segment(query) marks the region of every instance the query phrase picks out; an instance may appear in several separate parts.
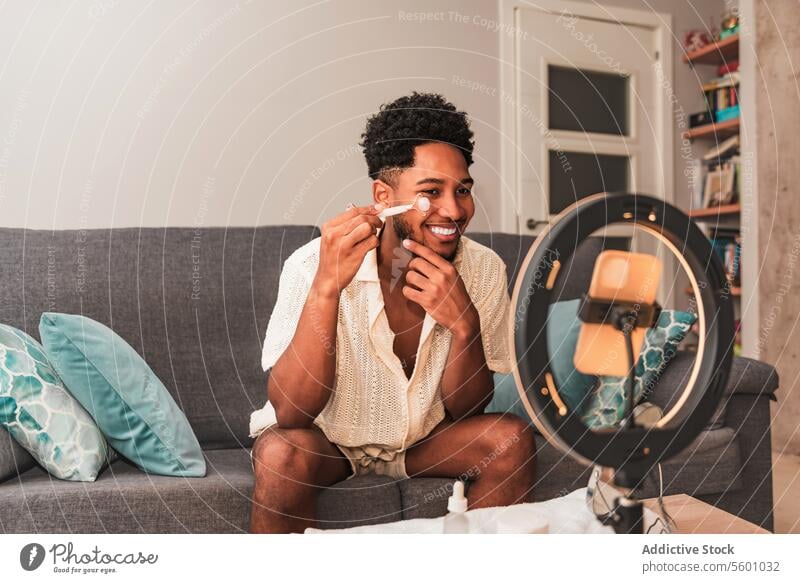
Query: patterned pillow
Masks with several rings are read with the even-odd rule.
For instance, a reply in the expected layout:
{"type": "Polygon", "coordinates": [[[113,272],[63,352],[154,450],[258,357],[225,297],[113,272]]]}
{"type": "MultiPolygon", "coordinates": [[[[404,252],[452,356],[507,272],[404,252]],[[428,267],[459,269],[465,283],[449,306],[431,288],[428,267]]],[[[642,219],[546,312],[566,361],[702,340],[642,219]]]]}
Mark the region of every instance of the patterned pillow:
{"type": "MultiPolygon", "coordinates": [[[[647,331],[640,355],[636,366],[634,388],[634,405],[649,396],[658,380],[677,350],[679,344],[685,337],[697,319],[695,314],[674,310],[662,310],[656,326],[647,331]]],[[[589,428],[596,429],[614,427],[623,420],[627,401],[626,378],[609,376],[600,376],[594,391],[581,410],[581,419],[589,428]]]]}
{"type": "Polygon", "coordinates": [[[106,440],[90,416],[68,392],[46,357],[42,346],[22,331],[0,324],[0,425],[52,475],[61,479],[77,481],[94,481],[109,455],[106,440]]]}

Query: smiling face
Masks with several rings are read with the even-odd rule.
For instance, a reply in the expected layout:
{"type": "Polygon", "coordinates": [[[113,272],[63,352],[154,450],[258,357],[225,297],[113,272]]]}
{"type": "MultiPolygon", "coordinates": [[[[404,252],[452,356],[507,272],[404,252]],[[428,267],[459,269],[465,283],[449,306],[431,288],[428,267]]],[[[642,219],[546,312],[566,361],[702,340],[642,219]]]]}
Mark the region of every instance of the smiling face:
{"type": "Polygon", "coordinates": [[[414,165],[395,174],[390,184],[376,180],[374,191],[376,201],[388,206],[411,203],[418,195],[430,199],[430,210],[425,214],[413,209],[403,214],[388,218],[387,223],[391,222],[398,241],[408,237],[428,247],[450,261],[455,255],[459,239],[464,232],[475,211],[472,189],[474,182],[470,175],[464,157],[457,148],[444,143],[428,143],[416,147],[414,151],[414,165]]]}

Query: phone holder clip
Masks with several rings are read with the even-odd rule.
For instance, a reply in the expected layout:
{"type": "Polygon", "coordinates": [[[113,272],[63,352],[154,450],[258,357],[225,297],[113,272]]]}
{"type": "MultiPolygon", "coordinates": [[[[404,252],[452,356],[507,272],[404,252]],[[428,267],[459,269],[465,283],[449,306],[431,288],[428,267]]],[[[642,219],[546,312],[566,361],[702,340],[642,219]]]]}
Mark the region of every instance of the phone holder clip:
{"type": "Polygon", "coordinates": [[[593,298],[587,294],[581,294],[582,303],[578,315],[579,319],[585,323],[600,324],[610,324],[622,331],[627,325],[631,328],[638,327],[654,327],[658,321],[662,308],[657,302],[646,304],[617,300],[610,300],[593,298]]]}

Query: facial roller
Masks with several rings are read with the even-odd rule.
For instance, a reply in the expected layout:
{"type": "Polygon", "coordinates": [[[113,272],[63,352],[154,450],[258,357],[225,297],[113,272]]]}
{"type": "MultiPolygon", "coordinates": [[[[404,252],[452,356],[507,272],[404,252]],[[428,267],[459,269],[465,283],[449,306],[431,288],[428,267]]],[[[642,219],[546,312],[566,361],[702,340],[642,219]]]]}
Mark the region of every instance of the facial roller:
{"type": "Polygon", "coordinates": [[[402,214],[414,208],[423,213],[427,213],[430,209],[431,204],[428,198],[418,194],[412,203],[390,207],[380,212],[378,216],[381,220],[385,220],[387,217],[402,214]]]}

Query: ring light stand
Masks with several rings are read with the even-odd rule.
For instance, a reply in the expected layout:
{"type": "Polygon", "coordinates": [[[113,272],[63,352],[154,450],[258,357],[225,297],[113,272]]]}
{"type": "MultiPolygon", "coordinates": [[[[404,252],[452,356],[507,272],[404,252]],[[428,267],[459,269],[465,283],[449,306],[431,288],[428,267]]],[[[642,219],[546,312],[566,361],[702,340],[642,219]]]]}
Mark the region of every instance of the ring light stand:
{"type": "Polygon", "coordinates": [[[631,494],[616,499],[612,522],[616,532],[642,532],[642,506],[632,493],[655,465],[676,455],[692,442],[709,421],[721,399],[731,366],[734,331],[730,293],[721,263],[707,238],[685,213],[661,200],[643,195],[624,193],[599,193],[579,200],[559,214],[536,239],[523,262],[512,296],[514,318],[509,330],[509,338],[517,365],[513,372],[522,401],[534,424],[549,441],[585,465],[596,465],[613,469],[613,483],[631,494]],[[627,224],[651,233],[674,254],[688,276],[696,299],[700,341],[688,382],[674,406],[656,423],[646,427],[627,422],[617,429],[592,431],[567,406],[560,396],[550,367],[546,328],[554,285],[561,267],[574,253],[578,245],[593,233],[610,224],[627,224]]]}

